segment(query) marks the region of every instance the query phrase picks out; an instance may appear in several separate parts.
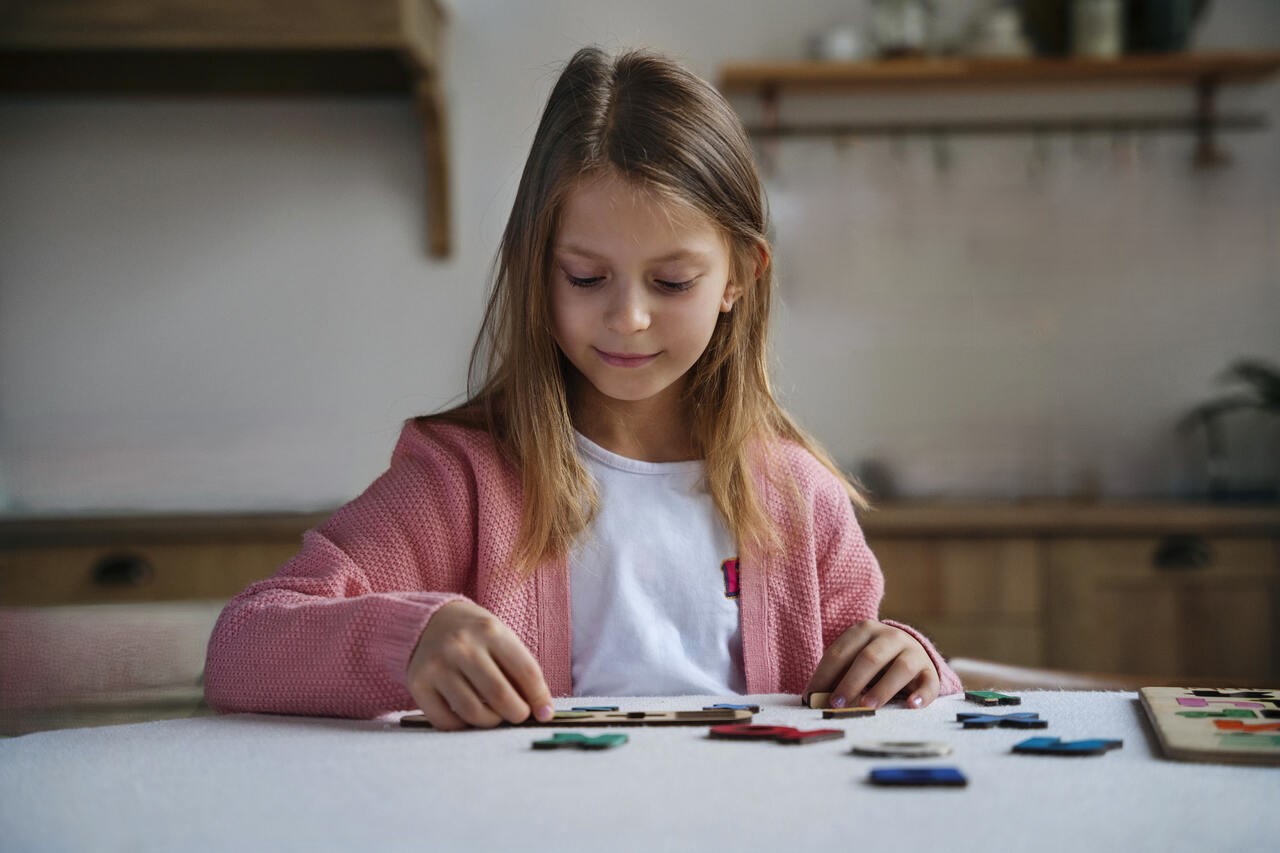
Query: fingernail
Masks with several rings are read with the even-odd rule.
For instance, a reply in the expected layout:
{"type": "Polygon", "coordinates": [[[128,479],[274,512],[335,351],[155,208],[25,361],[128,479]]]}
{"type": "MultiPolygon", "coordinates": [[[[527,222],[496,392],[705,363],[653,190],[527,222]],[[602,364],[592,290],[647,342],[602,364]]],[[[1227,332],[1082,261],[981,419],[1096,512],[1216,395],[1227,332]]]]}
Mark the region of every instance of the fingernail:
{"type": "Polygon", "coordinates": [[[538,708],[535,712],[535,717],[541,722],[548,722],[554,718],[554,708],[550,705],[545,705],[538,708]]]}
{"type": "Polygon", "coordinates": [[[863,708],[864,707],[874,709],[878,707],[879,703],[876,699],[868,697],[864,697],[861,704],[863,708]]]}
{"type": "Polygon", "coordinates": [[[917,695],[911,697],[908,701],[909,705],[914,708],[920,708],[923,704],[923,698],[917,695]]]}
{"type": "Polygon", "coordinates": [[[834,708],[843,708],[846,704],[846,699],[842,696],[836,696],[829,698],[829,705],[834,708]]]}

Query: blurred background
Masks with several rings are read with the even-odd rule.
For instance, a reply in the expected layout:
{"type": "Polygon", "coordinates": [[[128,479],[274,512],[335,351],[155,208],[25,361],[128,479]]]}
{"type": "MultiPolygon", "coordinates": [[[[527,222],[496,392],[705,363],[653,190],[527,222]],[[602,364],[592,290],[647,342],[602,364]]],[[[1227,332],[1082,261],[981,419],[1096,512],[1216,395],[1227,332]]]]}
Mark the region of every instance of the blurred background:
{"type": "Polygon", "coordinates": [[[292,553],[302,529],[357,493],[384,468],[403,419],[458,401],[495,251],[541,108],[563,62],[581,45],[656,48],[721,86],[755,134],[772,213],[779,288],[774,343],[778,392],[793,412],[867,486],[880,509],[864,520],[888,576],[887,611],[933,632],[945,651],[1025,664],[1263,679],[1280,674],[1280,438],[1275,369],[1280,353],[1280,4],[1263,0],[1088,2],[616,2],[609,0],[232,3],[124,3],[9,3],[0,24],[0,561],[0,693],[30,726],[31,710],[111,692],[66,662],[101,640],[66,640],[71,626],[147,626],[109,642],[132,650],[118,669],[147,690],[197,684],[204,638],[221,601],[292,553]],[[916,78],[884,88],[855,75],[820,90],[741,81],[777,62],[872,74],[960,57],[1017,66],[1040,61],[1121,71],[1087,85],[986,79],[943,88],[916,78]],[[1189,64],[1162,86],[1123,75],[1131,63],[1226,54],[1257,61],[1242,81],[1189,64]],[[1206,79],[1223,124],[1208,152],[1192,131],[1206,79]],[[174,677],[171,657],[139,663],[157,648],[191,647],[174,677]],[[58,663],[20,655],[62,637],[58,663]],[[276,54],[312,51],[305,76],[276,54]],[[352,17],[349,39],[324,28],[352,17]]]}

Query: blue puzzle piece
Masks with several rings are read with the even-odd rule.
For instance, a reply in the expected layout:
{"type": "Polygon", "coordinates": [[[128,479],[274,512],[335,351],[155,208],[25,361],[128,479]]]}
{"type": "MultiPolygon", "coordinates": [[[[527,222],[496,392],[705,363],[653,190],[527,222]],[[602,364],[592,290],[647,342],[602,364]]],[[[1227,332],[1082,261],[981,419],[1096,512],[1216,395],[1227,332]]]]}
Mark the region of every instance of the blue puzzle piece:
{"type": "Polygon", "coordinates": [[[578,706],[571,708],[571,711],[576,712],[615,712],[619,711],[619,706],[578,706]]]}
{"type": "Polygon", "coordinates": [[[955,767],[935,767],[919,768],[891,767],[874,769],[870,772],[869,781],[876,785],[899,786],[965,786],[968,779],[955,767]]]}
{"type": "Polygon", "coordinates": [[[965,729],[978,728],[985,729],[994,727],[1021,728],[1044,728],[1048,727],[1048,721],[1040,719],[1038,713],[1028,712],[1022,712],[1004,715],[973,713],[957,713],[957,722],[962,722],[965,729]]]}
{"type": "Polygon", "coordinates": [[[721,703],[708,706],[704,706],[702,710],[741,710],[748,711],[754,714],[760,712],[760,706],[756,704],[740,704],[721,703]]]}
{"type": "Polygon", "coordinates": [[[1110,750],[1122,748],[1123,740],[1095,739],[1072,741],[1064,741],[1059,738],[1038,737],[1028,739],[1017,744],[1013,748],[1014,753],[1044,755],[1073,756],[1100,755],[1110,750]]]}

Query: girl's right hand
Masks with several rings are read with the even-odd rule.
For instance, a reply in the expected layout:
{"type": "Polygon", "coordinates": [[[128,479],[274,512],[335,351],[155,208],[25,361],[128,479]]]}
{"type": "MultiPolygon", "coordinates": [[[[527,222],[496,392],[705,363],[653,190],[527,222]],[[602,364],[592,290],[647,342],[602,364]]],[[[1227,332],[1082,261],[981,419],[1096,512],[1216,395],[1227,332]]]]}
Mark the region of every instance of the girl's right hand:
{"type": "Polygon", "coordinates": [[[512,723],[524,722],[531,713],[543,723],[553,718],[551,696],[538,663],[519,637],[493,614],[473,602],[456,600],[440,607],[427,622],[409,662],[407,688],[434,728],[441,730],[458,730],[470,726],[490,728],[505,720],[512,723]]]}

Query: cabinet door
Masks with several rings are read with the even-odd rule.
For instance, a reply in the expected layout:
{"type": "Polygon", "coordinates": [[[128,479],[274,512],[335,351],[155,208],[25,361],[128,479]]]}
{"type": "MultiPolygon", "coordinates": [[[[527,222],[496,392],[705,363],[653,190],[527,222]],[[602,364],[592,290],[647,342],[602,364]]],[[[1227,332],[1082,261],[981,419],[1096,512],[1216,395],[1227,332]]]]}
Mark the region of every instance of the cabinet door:
{"type": "Polygon", "coordinates": [[[259,542],[200,544],[141,544],[136,546],[28,548],[0,553],[0,606],[44,606],[51,605],[164,601],[189,599],[226,600],[252,582],[269,576],[300,549],[297,540],[278,542],[259,542]]]}
{"type": "Polygon", "coordinates": [[[1280,677],[1277,624],[1280,613],[1280,549],[1276,540],[1255,538],[1174,536],[1145,538],[1057,540],[1049,544],[1049,664],[1058,667],[1163,676],[1207,676],[1232,680],[1233,685],[1267,684],[1280,677]]]}
{"type": "Polygon", "coordinates": [[[1043,563],[1040,544],[1029,538],[876,538],[870,542],[885,575],[886,592],[881,615],[910,624],[928,635],[944,655],[982,658],[1023,665],[1043,665],[1046,647],[1042,623],[1043,563]]]}

